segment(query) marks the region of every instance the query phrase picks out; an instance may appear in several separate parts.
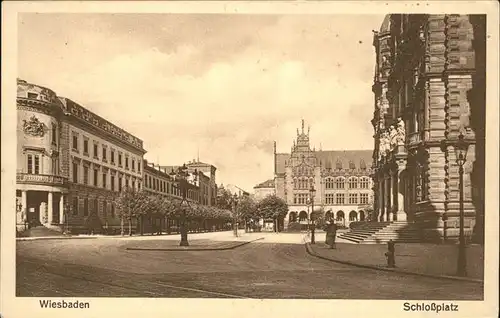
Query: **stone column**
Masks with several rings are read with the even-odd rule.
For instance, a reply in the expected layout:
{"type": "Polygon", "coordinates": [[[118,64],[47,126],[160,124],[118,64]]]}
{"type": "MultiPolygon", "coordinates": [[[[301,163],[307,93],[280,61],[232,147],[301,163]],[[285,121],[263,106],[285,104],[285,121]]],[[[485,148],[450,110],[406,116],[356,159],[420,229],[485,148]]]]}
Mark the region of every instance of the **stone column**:
{"type": "Polygon", "coordinates": [[[404,183],[402,179],[402,173],[406,168],[406,164],[404,160],[399,160],[397,163],[396,181],[397,187],[396,191],[397,195],[397,204],[396,217],[397,221],[407,221],[407,214],[405,210],[405,198],[406,188],[404,183]]]}
{"type": "Polygon", "coordinates": [[[379,181],[379,213],[378,218],[380,222],[383,222],[384,221],[385,201],[385,187],[384,176],[381,174],[380,173],[378,183],[379,181]]]}
{"type": "Polygon", "coordinates": [[[27,202],[27,191],[23,190],[21,193],[21,198],[22,210],[21,210],[23,218],[24,218],[23,221],[24,223],[28,218],[28,214],[27,216],[28,211],[27,202]]]}
{"type": "Polygon", "coordinates": [[[385,175],[386,193],[386,201],[387,199],[386,206],[386,221],[392,221],[393,219],[392,204],[391,200],[392,192],[392,187],[391,183],[392,179],[390,171],[385,175]]]}
{"type": "Polygon", "coordinates": [[[53,220],[53,194],[52,192],[48,192],[47,210],[48,216],[48,224],[51,225],[53,220]]]}
{"type": "Polygon", "coordinates": [[[64,224],[64,195],[61,193],[59,201],[59,223],[60,225],[64,224]]]}

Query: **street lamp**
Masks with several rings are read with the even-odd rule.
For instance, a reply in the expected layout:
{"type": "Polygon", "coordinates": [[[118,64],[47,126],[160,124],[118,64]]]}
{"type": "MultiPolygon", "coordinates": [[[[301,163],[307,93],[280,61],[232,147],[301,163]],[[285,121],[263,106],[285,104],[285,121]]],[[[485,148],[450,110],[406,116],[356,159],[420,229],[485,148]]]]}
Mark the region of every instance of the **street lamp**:
{"type": "Polygon", "coordinates": [[[68,234],[69,228],[68,220],[70,218],[68,217],[71,209],[71,205],[67,200],[65,203],[63,214],[64,214],[65,228],[65,233],[68,234]]]}
{"type": "Polygon", "coordinates": [[[235,193],[232,198],[233,214],[233,228],[234,236],[237,237],[238,237],[238,218],[237,211],[238,197],[236,193],[235,193]]]}
{"type": "MultiPolygon", "coordinates": [[[[188,169],[184,163],[181,167],[178,167],[177,171],[172,170],[170,175],[174,180],[181,192],[182,199],[179,205],[180,209],[184,202],[191,208],[187,199],[187,194],[189,189],[194,187],[188,181],[189,174],[188,169]]],[[[188,233],[186,223],[186,210],[182,208],[180,227],[181,237],[180,246],[189,246],[188,239],[188,233]]],[[[196,178],[196,169],[194,175],[196,178]]]]}
{"type": "Polygon", "coordinates": [[[315,244],[315,221],[313,217],[314,213],[314,196],[316,191],[313,185],[312,184],[310,190],[311,208],[311,226],[312,224],[311,231],[311,244],[315,244]]]}
{"type": "Polygon", "coordinates": [[[463,203],[464,199],[463,186],[463,177],[464,171],[463,167],[466,161],[467,154],[468,148],[468,143],[464,140],[464,136],[461,132],[457,142],[454,146],[456,157],[456,161],[459,166],[459,178],[460,196],[459,200],[460,218],[459,246],[458,254],[457,275],[463,277],[467,276],[466,265],[466,251],[464,231],[464,208],[463,203]]]}

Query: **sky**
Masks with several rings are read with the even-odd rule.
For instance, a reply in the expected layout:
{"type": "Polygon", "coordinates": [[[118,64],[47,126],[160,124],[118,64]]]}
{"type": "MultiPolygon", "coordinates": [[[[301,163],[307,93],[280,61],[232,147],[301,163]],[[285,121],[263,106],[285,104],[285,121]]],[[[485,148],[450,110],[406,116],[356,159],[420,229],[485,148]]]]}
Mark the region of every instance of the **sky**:
{"type": "Polygon", "coordinates": [[[371,120],[374,106],[372,89],[375,53],[372,44],[372,30],[379,30],[384,15],[269,15],[203,14],[142,14],[26,13],[19,15],[18,44],[18,78],[53,89],[57,94],[71,99],[143,140],[147,160],[164,165],[176,165],[198,158],[217,167],[216,183],[232,184],[251,192],[255,185],[273,177],[273,141],[277,142],[277,152],[289,152],[302,119],[310,129],[311,146],[325,150],[373,149],[371,120]]]}

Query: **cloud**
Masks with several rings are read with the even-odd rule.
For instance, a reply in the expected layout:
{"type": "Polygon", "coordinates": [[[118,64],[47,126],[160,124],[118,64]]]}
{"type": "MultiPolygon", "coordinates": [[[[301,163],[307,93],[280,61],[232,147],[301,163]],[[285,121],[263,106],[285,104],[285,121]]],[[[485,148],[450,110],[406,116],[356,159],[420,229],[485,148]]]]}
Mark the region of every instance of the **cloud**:
{"type": "MultiPolygon", "coordinates": [[[[79,44],[72,48],[64,48],[65,34],[53,35],[50,28],[37,32],[33,27],[37,24],[30,20],[31,37],[40,43],[46,41],[37,51],[29,50],[27,44],[20,44],[20,73],[25,79],[53,88],[58,94],[71,98],[143,139],[148,153],[145,158],[167,165],[176,164],[196,158],[199,150],[201,160],[218,166],[218,183],[233,183],[249,190],[256,184],[272,177],[273,170],[272,153],[273,141],[277,141],[279,151],[289,151],[302,117],[311,127],[311,140],[318,149],[321,143],[324,149],[355,149],[371,147],[371,127],[369,122],[373,109],[373,96],[371,91],[373,56],[371,46],[360,45],[358,39],[370,43],[370,25],[362,35],[354,37],[339,27],[339,23],[360,23],[360,18],[340,21],[326,17],[269,17],[260,24],[251,25],[257,18],[249,16],[241,19],[203,16],[198,28],[191,26],[189,30],[178,30],[183,36],[176,36],[168,22],[148,17],[141,17],[148,25],[140,27],[124,16],[107,25],[102,17],[94,18],[91,28],[73,28],[73,41],[79,44]],[[63,48],[60,54],[74,54],[55,66],[55,72],[46,78],[46,70],[34,62],[36,57],[51,65],[58,55],[50,55],[50,48],[63,48]],[[116,30],[130,30],[131,25],[136,25],[135,34],[146,27],[154,29],[139,40],[116,30]],[[160,36],[163,32],[171,42],[168,48],[160,36]],[[78,64],[78,58],[83,59],[85,68],[78,64]],[[91,39],[85,46],[82,37],[91,39]],[[110,45],[116,45],[121,51],[114,50],[110,45]],[[153,21],[161,21],[155,29],[153,21]]],[[[179,24],[196,18],[183,19],[175,16],[168,16],[179,24]]]]}

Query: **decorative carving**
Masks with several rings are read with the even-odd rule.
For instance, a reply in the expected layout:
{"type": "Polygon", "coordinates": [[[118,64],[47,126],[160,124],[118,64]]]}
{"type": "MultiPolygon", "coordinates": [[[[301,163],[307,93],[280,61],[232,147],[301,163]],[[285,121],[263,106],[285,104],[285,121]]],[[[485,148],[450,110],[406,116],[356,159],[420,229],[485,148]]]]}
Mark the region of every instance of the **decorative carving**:
{"type": "Polygon", "coordinates": [[[387,152],[390,148],[390,144],[388,132],[387,131],[383,131],[380,136],[379,143],[379,160],[385,157],[387,152]]]}
{"type": "Polygon", "coordinates": [[[46,129],[45,124],[39,121],[39,119],[33,115],[27,122],[27,120],[23,120],[23,129],[26,134],[36,137],[43,137],[45,133],[46,129]]]}
{"type": "Polygon", "coordinates": [[[397,144],[396,142],[397,132],[394,126],[395,125],[391,125],[389,129],[389,138],[390,150],[392,151],[397,144]]]}
{"type": "Polygon", "coordinates": [[[403,145],[405,141],[405,134],[406,134],[404,121],[403,121],[401,117],[398,118],[397,127],[396,144],[399,145],[403,145]]]}

